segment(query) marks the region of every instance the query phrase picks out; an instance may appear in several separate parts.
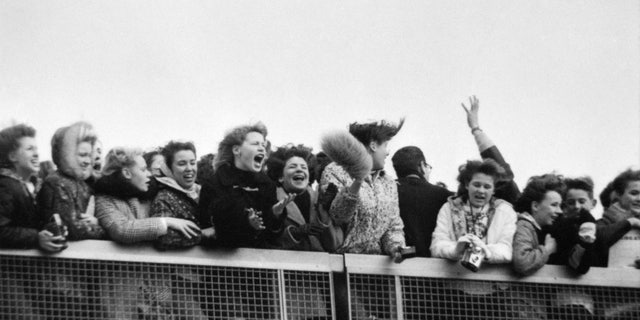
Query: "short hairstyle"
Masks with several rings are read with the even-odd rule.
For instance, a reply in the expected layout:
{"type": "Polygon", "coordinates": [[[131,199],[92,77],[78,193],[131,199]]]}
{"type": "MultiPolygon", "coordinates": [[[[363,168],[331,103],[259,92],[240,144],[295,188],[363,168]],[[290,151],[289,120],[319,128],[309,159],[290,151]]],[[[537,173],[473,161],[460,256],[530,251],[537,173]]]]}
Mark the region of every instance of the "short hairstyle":
{"type": "MultiPolygon", "coordinates": [[[[306,161],[310,176],[313,169],[308,166],[310,162],[314,157],[312,149],[301,145],[296,146],[292,145],[289,145],[280,147],[274,152],[270,156],[267,161],[267,174],[272,180],[277,182],[283,175],[283,171],[288,160],[294,157],[299,157],[306,161]]],[[[309,183],[312,183],[310,179],[309,183]]]]}
{"type": "Polygon", "coordinates": [[[621,173],[613,180],[612,184],[613,190],[619,195],[623,195],[629,183],[633,181],[640,181],[640,170],[627,169],[621,173]]]}
{"type": "Polygon", "coordinates": [[[419,169],[422,163],[427,161],[421,149],[415,146],[406,146],[396,151],[392,158],[393,167],[396,172],[397,178],[402,178],[412,174],[416,174],[422,176],[419,169]]]}
{"type": "Polygon", "coordinates": [[[175,154],[180,151],[186,150],[191,151],[196,155],[196,149],[193,143],[191,142],[170,141],[169,143],[162,148],[161,153],[165,160],[166,164],[170,171],[174,158],[175,154]]]}
{"type": "Polygon", "coordinates": [[[605,210],[606,209],[611,205],[611,204],[616,202],[617,200],[617,196],[615,192],[614,193],[613,181],[612,181],[607,184],[607,185],[602,191],[599,195],[600,202],[605,210]]]}
{"type": "Polygon", "coordinates": [[[243,143],[247,135],[251,132],[255,132],[259,133],[266,138],[268,132],[266,127],[262,122],[258,122],[252,125],[245,125],[236,127],[229,131],[227,133],[223,139],[219,144],[217,154],[214,160],[214,171],[224,164],[229,164],[233,165],[234,161],[233,147],[243,143]]]}
{"type": "Polygon", "coordinates": [[[368,147],[369,143],[375,141],[379,144],[392,139],[400,130],[405,122],[404,118],[401,118],[397,125],[384,120],[377,122],[370,122],[361,124],[356,122],[349,124],[349,132],[363,144],[368,147]]]}
{"type": "Polygon", "coordinates": [[[468,197],[468,191],[467,186],[471,181],[474,175],[480,173],[487,175],[493,178],[494,182],[494,188],[498,181],[500,181],[505,176],[505,171],[494,159],[487,159],[483,160],[470,160],[459,167],[459,173],[457,177],[459,184],[457,195],[462,197],[465,201],[468,197]]]}
{"type": "Polygon", "coordinates": [[[514,209],[518,212],[530,212],[532,202],[541,202],[544,198],[547,192],[554,191],[562,195],[565,193],[566,187],[562,176],[552,173],[531,177],[528,182],[522,193],[516,202],[514,209]]]}
{"type": "MultiPolygon", "coordinates": [[[[586,192],[591,199],[593,199],[594,193],[594,184],[592,179],[588,176],[582,176],[584,177],[572,178],[565,178],[564,182],[566,186],[566,190],[567,192],[572,189],[582,190],[586,192]]],[[[567,196],[565,194],[563,197],[567,196]]]]}
{"type": "Polygon", "coordinates": [[[161,155],[162,157],[162,147],[158,147],[148,152],[144,152],[142,156],[146,163],[147,167],[151,167],[153,160],[156,155],[161,155]]]}
{"type": "Polygon", "coordinates": [[[314,168],[315,175],[319,182],[320,181],[321,181],[323,173],[325,169],[332,161],[325,152],[321,151],[315,155],[316,163],[317,163],[316,168],[314,168]]]}
{"type": "Polygon", "coordinates": [[[142,150],[138,148],[120,147],[115,147],[108,152],[105,158],[105,164],[102,170],[103,176],[107,176],[120,171],[121,169],[130,167],[135,164],[135,158],[143,155],[142,150]]]}
{"type": "Polygon", "coordinates": [[[34,128],[25,124],[19,124],[6,128],[0,131],[0,167],[14,169],[14,164],[10,161],[9,156],[12,152],[16,151],[20,146],[19,140],[24,137],[28,137],[35,138],[36,132],[34,128]]]}
{"type": "Polygon", "coordinates": [[[98,139],[93,127],[89,122],[79,121],[68,126],[62,127],[56,130],[51,140],[51,145],[52,161],[60,168],[64,167],[63,163],[65,156],[75,156],[68,153],[75,148],[77,145],[83,142],[88,142],[93,147],[98,139]]]}

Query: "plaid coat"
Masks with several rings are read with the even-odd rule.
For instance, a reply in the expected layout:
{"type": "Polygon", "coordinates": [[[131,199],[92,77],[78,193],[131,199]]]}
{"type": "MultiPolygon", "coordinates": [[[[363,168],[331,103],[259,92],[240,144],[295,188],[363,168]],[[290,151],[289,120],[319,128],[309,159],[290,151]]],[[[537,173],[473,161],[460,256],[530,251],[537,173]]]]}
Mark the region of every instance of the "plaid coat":
{"type": "Polygon", "coordinates": [[[112,240],[122,243],[133,243],[145,241],[152,241],[167,233],[167,227],[165,222],[160,218],[153,218],[149,217],[149,203],[141,201],[135,197],[124,200],[120,198],[104,194],[96,195],[96,216],[99,220],[100,224],[107,232],[112,240]]]}

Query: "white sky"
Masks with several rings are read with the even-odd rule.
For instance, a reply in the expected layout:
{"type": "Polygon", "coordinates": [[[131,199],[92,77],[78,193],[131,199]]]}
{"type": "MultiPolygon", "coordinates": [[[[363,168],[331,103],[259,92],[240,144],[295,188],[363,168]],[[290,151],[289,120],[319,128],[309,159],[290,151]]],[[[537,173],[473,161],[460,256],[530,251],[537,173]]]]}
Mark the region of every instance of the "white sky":
{"type": "Polygon", "coordinates": [[[93,122],[107,148],[117,145],[153,147],[174,138],[194,140],[201,155],[215,150],[226,129],[261,119],[269,128],[273,144],[304,143],[318,150],[320,134],[358,120],[407,118],[406,126],[392,142],[392,152],[405,145],[421,146],[434,168],[432,181],[444,181],[454,190],[457,167],[467,159],[479,157],[459,103],[475,93],[481,101],[481,126],[498,145],[516,173],[521,188],[529,176],[556,170],[568,176],[592,174],[598,191],[619,172],[630,166],[638,166],[640,155],[640,1],[396,1],[41,1],[5,0],[0,2],[0,127],[15,121],[28,123],[37,129],[42,159],[50,159],[49,140],[55,129],[81,119],[93,122]]]}

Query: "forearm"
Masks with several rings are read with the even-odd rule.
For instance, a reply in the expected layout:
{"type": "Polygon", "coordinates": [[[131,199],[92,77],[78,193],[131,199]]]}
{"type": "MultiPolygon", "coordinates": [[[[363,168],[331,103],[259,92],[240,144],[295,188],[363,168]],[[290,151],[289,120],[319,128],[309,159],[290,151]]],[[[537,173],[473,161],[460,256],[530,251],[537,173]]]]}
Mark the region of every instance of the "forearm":
{"type": "Polygon", "coordinates": [[[38,234],[39,230],[31,228],[16,227],[0,226],[0,247],[17,248],[37,248],[39,241],[38,234]]]}
{"type": "Polygon", "coordinates": [[[356,213],[358,200],[359,198],[357,194],[352,194],[345,188],[340,191],[336,196],[331,206],[329,213],[332,219],[336,224],[340,225],[348,223],[352,220],[356,213]]]}
{"type": "Polygon", "coordinates": [[[631,230],[631,225],[629,221],[625,219],[615,222],[610,221],[607,217],[603,217],[602,219],[597,222],[596,237],[601,242],[608,247],[615,243],[624,236],[627,232],[631,230]]]}

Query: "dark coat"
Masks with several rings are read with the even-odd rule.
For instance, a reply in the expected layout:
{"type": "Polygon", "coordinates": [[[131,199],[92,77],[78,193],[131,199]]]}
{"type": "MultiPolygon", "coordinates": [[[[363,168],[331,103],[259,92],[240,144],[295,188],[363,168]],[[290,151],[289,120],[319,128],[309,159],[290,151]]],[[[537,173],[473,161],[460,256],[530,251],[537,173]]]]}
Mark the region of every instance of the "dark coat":
{"type": "Polygon", "coordinates": [[[0,174],[0,247],[13,248],[37,248],[39,242],[38,233],[44,227],[44,222],[38,217],[36,207],[34,196],[29,192],[24,184],[17,178],[12,176],[0,174]]]}
{"type": "MultiPolygon", "coordinates": [[[[197,217],[198,212],[197,208],[198,204],[195,200],[186,195],[183,191],[177,190],[167,185],[159,184],[160,190],[151,204],[151,217],[168,217],[184,219],[199,224],[197,217]]],[[[170,249],[188,247],[198,244],[201,240],[201,235],[199,234],[195,237],[188,239],[180,232],[172,229],[169,229],[166,235],[159,237],[154,243],[157,248],[162,249],[170,249]]]]}
{"type": "Polygon", "coordinates": [[[580,225],[586,222],[596,223],[595,218],[586,210],[581,210],[578,215],[570,217],[563,215],[556,220],[550,230],[551,235],[556,239],[557,245],[557,252],[551,255],[548,264],[563,265],[568,266],[579,274],[583,274],[587,273],[591,266],[597,264],[597,253],[596,249],[600,243],[597,238],[595,243],[587,243],[581,240],[579,236],[580,225]]]}
{"type": "Polygon", "coordinates": [[[68,229],[68,240],[101,239],[106,238],[106,233],[102,227],[98,224],[92,225],[87,224],[81,220],[80,215],[87,211],[88,205],[93,192],[86,182],[69,176],[62,172],[57,171],[46,178],[37,196],[39,216],[48,222],[54,213],[58,213],[68,229]]]}
{"type": "Polygon", "coordinates": [[[283,223],[286,218],[286,209],[280,217],[276,218],[272,210],[272,206],[277,203],[276,184],[264,174],[242,171],[229,164],[225,164],[218,168],[211,178],[205,180],[202,187],[200,201],[201,218],[205,228],[208,219],[215,226],[218,237],[218,244],[225,247],[247,247],[262,248],[279,237],[283,230],[283,223]],[[256,230],[250,226],[246,210],[250,208],[261,212],[266,230],[256,230]]]}
{"type": "Polygon", "coordinates": [[[453,194],[453,193],[446,189],[432,184],[421,178],[413,175],[398,179],[398,191],[400,215],[404,223],[404,232],[407,245],[416,247],[416,255],[422,257],[430,257],[430,247],[432,238],[432,234],[435,228],[438,214],[441,207],[447,202],[447,198],[453,194]]]}
{"type": "Polygon", "coordinates": [[[505,169],[505,174],[502,181],[496,183],[494,196],[504,200],[514,205],[520,195],[520,191],[514,180],[514,174],[509,164],[506,162],[498,148],[495,145],[481,152],[482,159],[492,159],[505,169]]]}

